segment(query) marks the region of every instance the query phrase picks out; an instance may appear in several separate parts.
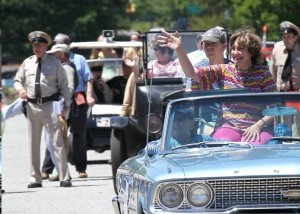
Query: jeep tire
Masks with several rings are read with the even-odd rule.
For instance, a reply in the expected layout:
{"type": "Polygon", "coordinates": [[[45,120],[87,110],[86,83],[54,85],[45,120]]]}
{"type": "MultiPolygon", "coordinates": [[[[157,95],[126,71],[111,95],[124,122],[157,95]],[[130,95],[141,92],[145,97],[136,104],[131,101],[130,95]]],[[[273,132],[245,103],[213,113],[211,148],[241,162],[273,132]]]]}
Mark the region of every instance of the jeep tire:
{"type": "Polygon", "coordinates": [[[123,131],[121,130],[112,129],[111,134],[110,142],[111,152],[111,159],[112,173],[114,188],[116,193],[117,193],[116,184],[116,173],[118,168],[121,164],[127,157],[126,153],[126,149],[125,145],[126,145],[123,131]]]}

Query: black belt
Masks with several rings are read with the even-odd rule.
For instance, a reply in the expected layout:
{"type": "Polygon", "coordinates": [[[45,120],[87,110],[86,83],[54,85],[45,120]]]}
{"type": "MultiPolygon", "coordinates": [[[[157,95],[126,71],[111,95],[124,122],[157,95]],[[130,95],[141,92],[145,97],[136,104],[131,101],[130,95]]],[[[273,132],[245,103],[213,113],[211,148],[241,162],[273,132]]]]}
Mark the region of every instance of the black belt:
{"type": "Polygon", "coordinates": [[[31,103],[37,104],[41,104],[51,101],[57,101],[59,100],[57,94],[52,95],[47,97],[37,98],[27,98],[27,101],[31,103]]]}

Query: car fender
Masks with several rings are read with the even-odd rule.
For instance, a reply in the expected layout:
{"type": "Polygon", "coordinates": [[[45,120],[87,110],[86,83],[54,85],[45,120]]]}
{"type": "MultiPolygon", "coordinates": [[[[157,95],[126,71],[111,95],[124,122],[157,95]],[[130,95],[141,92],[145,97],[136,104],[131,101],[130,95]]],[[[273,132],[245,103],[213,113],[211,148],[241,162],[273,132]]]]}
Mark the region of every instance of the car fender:
{"type": "Polygon", "coordinates": [[[128,117],[114,116],[115,117],[111,117],[111,127],[117,129],[123,129],[128,126],[129,120],[129,118],[128,117]]]}

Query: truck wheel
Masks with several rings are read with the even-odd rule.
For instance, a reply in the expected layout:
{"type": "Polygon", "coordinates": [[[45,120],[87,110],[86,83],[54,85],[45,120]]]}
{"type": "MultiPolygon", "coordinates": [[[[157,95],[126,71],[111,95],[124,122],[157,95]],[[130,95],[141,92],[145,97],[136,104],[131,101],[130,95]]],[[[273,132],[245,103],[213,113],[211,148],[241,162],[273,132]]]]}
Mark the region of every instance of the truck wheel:
{"type": "Polygon", "coordinates": [[[111,155],[111,159],[112,173],[114,188],[116,193],[117,193],[116,184],[116,173],[118,168],[121,164],[126,158],[126,149],[124,140],[124,136],[122,132],[123,131],[117,131],[113,129],[112,129],[110,141],[111,155]]]}

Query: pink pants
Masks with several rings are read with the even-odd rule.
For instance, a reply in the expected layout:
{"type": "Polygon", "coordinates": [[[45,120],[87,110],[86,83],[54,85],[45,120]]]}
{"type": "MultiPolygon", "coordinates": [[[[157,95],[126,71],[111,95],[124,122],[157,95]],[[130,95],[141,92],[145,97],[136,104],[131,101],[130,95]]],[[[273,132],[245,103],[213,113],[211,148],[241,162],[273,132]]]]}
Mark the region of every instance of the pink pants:
{"type": "MultiPolygon", "coordinates": [[[[221,127],[217,129],[216,129],[214,133],[212,135],[213,138],[219,139],[223,139],[236,142],[245,141],[243,140],[244,136],[242,134],[235,130],[227,127],[221,127]]],[[[270,133],[263,131],[260,134],[260,140],[251,141],[248,143],[251,143],[253,145],[259,145],[266,144],[272,137],[272,135],[270,133]]]]}

